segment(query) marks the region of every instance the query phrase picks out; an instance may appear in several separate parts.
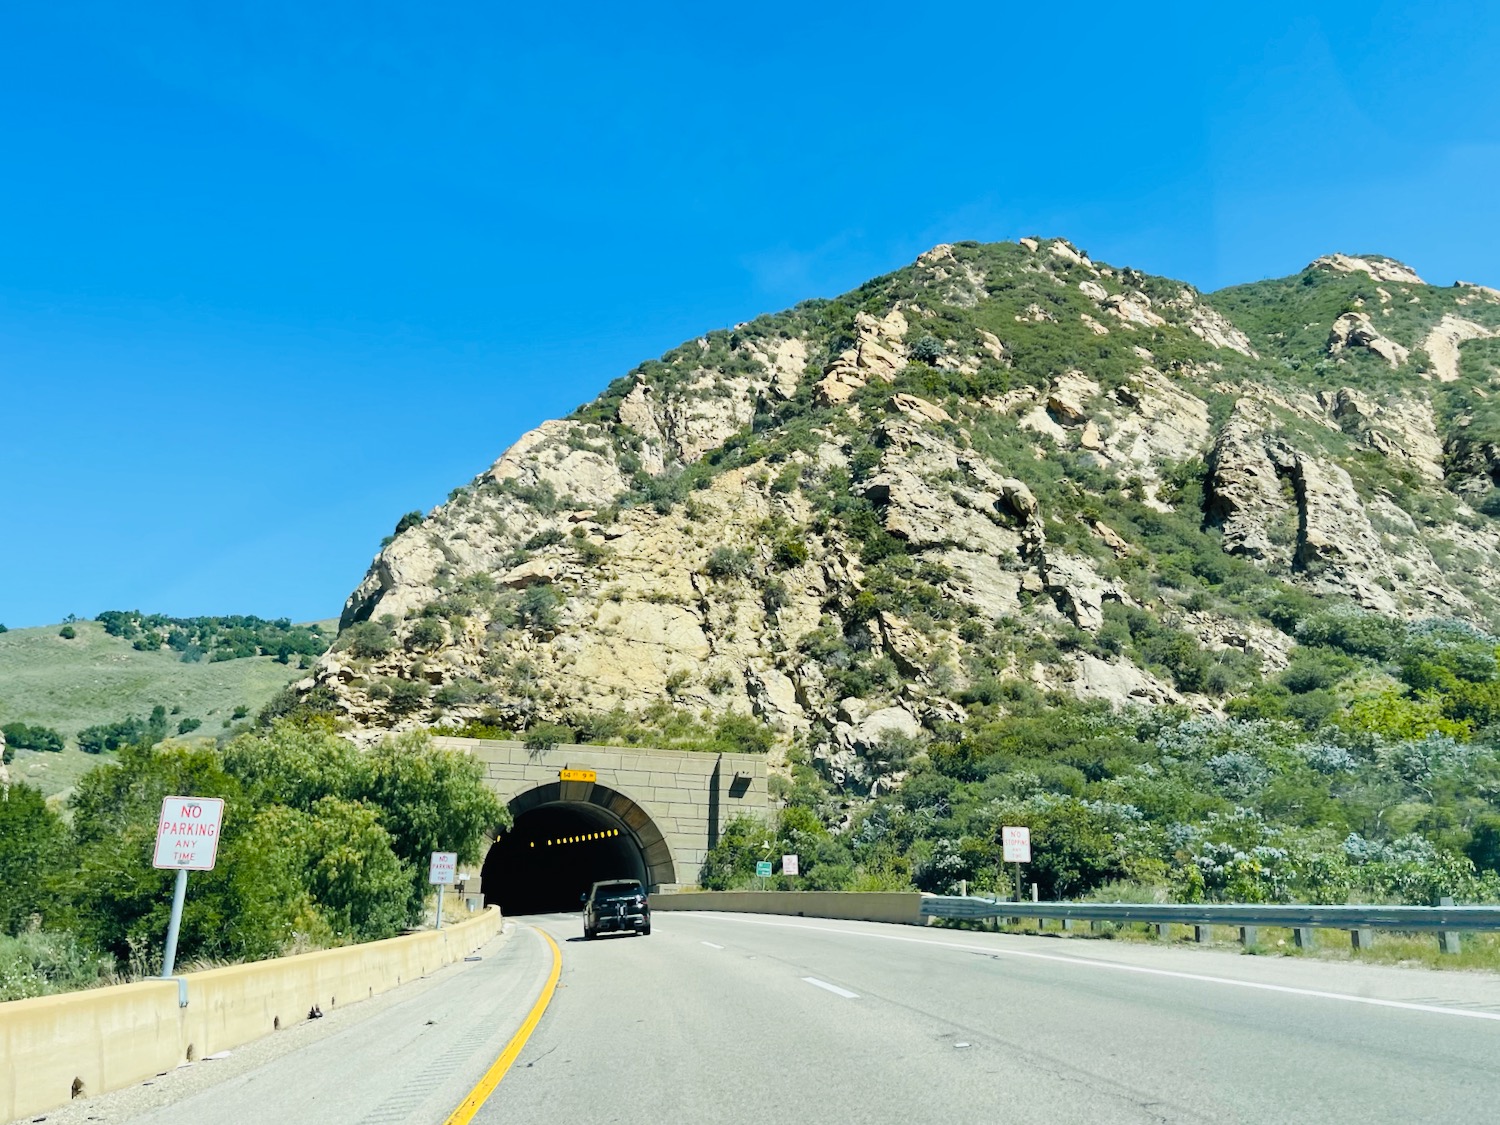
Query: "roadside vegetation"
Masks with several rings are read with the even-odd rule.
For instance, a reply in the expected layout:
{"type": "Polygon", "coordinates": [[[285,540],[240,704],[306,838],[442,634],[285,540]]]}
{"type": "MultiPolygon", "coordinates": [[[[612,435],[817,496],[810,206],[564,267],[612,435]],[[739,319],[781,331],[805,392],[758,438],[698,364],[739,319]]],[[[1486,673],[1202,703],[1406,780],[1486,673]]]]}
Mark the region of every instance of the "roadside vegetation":
{"type": "Polygon", "coordinates": [[[150,866],[161,798],[175,793],[226,799],[226,812],[216,868],[192,874],[179,945],[182,962],[250,960],[394,936],[418,920],[426,895],[426,859],[433,850],[457,851],[462,863],[478,860],[481,834],[506,826],[510,814],[483,784],[481,766],[466,755],[435,749],[423,733],[398,736],[365,753],[338,736],[326,720],[283,718],[218,745],[139,741],[121,747],[118,758],[85,774],[60,814],[29,784],[12,784],[0,800],[0,1001],[151,975],[159,971],[174,874],[150,866]]]}
{"type": "Polygon", "coordinates": [[[887,747],[891,758],[909,768],[899,788],[849,812],[805,755],[779,793],[786,804],[773,826],[737,821],[708,856],[703,883],[712,890],[751,886],[766,845],[802,856],[798,885],[807,889],[913,888],[938,893],[1010,893],[1012,876],[999,854],[1001,825],[1030,826],[1035,860],[1025,873],[1046,899],[1101,895],[1130,901],[1365,902],[1435,903],[1444,894],[1463,902],[1500,902],[1500,676],[1496,638],[1457,621],[1399,623],[1347,607],[1321,605],[1287,624],[1302,640],[1287,671],[1232,699],[1223,717],[1166,708],[1119,713],[1011,680],[977,684],[968,692],[969,717],[923,741],[887,747]]]}

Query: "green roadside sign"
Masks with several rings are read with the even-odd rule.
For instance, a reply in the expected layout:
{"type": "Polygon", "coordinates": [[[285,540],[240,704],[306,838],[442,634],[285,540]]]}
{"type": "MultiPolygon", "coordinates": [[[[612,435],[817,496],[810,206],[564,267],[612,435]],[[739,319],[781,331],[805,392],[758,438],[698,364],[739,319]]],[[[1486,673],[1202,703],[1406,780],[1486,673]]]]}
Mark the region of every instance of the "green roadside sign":
{"type": "Polygon", "coordinates": [[[759,861],[756,865],[756,873],[757,877],[768,877],[772,875],[772,863],[769,861],[759,861]]]}

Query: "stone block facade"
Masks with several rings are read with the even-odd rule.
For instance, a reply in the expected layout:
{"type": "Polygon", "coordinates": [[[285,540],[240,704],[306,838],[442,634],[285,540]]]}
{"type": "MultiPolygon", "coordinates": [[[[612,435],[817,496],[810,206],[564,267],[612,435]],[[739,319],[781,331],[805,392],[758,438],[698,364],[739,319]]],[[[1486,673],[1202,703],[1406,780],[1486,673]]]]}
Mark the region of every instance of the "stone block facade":
{"type": "Polygon", "coordinates": [[[768,816],[770,807],[765,759],[762,755],[679,751],[650,748],[560,745],[544,750],[528,750],[522,742],[439,737],[435,744],[464,751],[484,763],[488,785],[517,812],[542,803],[590,804],[605,810],[629,829],[644,854],[654,884],[663,890],[696,885],[704,857],[732,816],[744,815],[768,816]],[[593,770],[597,778],[593,783],[560,780],[562,770],[593,770]]]}

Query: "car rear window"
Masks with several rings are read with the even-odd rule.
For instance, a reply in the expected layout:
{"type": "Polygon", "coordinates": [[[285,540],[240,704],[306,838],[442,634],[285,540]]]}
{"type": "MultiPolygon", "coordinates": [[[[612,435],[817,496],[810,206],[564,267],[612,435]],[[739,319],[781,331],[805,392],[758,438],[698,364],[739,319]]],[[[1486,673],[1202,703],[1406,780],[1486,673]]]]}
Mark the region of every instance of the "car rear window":
{"type": "Polygon", "coordinates": [[[595,901],[609,901],[640,896],[643,892],[639,883],[621,883],[598,886],[595,891],[595,901]]]}

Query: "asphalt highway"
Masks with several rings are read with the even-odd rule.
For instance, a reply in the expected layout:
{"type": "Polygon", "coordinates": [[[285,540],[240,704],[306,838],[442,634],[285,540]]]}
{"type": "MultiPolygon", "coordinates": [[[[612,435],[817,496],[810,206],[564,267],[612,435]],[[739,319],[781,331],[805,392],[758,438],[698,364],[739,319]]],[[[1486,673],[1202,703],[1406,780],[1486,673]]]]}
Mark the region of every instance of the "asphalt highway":
{"type": "Polygon", "coordinates": [[[562,949],[561,978],[550,1004],[474,1120],[479,1125],[521,1122],[1141,1122],[1405,1122],[1500,1118],[1500,978],[1169,947],[746,915],[657,912],[652,936],[583,940],[576,914],[527,918],[478,962],[452,967],[412,986],[263,1041],[285,1046],[262,1058],[255,1044],[220,1064],[197,1063],[198,1081],[169,1075],[143,1104],[138,1090],[81,1102],[47,1120],[165,1124],[188,1120],[365,1125],[441,1123],[493,1066],[535,1002],[553,964],[544,929],[562,949]]]}
{"type": "MultiPolygon", "coordinates": [[[[1493,979],[1200,951],[760,916],[657,912],[652,936],[565,944],[563,988],[510,1074],[475,1120],[490,1125],[504,1121],[695,1122],[915,1122],[1048,1121],[1149,1122],[1444,1121],[1500,1116],[1500,992],[1493,979]]],[[[560,938],[574,938],[578,926],[572,918],[537,921],[560,938]]]]}

